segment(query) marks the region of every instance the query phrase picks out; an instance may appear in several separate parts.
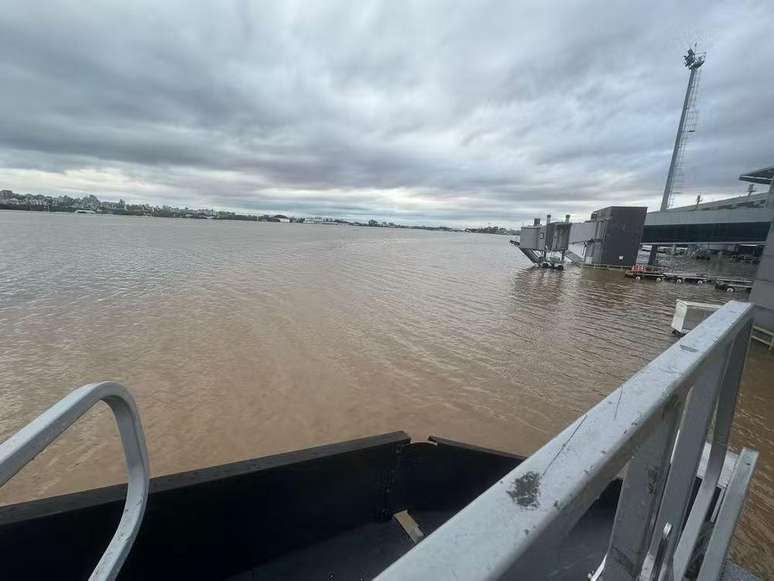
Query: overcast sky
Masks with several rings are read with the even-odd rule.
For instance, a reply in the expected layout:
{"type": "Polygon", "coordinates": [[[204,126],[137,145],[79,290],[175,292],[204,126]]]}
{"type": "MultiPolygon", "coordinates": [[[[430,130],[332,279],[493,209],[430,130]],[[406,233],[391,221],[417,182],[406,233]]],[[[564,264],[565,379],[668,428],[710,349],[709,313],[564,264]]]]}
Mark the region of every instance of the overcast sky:
{"type": "Polygon", "coordinates": [[[698,129],[688,146],[682,199],[741,192],[740,172],[774,164],[774,40],[771,1],[666,2],[430,1],[178,1],[65,2],[0,0],[0,187],[26,193],[93,193],[102,198],[262,212],[389,219],[400,222],[515,225],[546,212],[583,218],[591,210],[611,204],[659,204],[688,75],[681,58],[689,44],[697,40],[708,53],[701,80],[698,129]]]}

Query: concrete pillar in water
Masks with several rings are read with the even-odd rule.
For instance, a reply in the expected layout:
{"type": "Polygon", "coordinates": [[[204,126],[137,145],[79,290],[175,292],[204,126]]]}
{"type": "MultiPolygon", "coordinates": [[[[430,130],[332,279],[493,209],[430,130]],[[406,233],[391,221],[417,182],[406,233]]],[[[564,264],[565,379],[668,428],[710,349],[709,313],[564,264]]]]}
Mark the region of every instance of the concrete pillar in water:
{"type": "Polygon", "coordinates": [[[655,245],[651,245],[651,248],[648,261],[648,265],[656,265],[657,252],[658,246],[654,244],[655,245]]]}

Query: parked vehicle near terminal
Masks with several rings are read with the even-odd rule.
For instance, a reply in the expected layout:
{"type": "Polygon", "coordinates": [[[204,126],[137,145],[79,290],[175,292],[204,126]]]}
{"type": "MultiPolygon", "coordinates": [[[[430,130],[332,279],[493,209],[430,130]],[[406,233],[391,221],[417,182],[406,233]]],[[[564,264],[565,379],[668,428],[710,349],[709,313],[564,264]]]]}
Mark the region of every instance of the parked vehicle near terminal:
{"type": "Polygon", "coordinates": [[[715,288],[729,293],[738,292],[750,292],[752,289],[753,281],[746,279],[717,279],[715,282],[715,288]]]}

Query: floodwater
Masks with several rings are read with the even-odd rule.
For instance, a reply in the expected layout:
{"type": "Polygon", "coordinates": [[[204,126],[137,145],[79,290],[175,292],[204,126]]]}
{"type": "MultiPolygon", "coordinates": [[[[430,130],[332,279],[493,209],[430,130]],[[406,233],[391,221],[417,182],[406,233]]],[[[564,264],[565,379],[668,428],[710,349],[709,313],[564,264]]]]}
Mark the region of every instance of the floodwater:
{"type": "MultiPolygon", "coordinates": [[[[226,222],[12,212],[0,212],[0,438],[6,438],[76,386],[108,378],[127,385],[136,397],[147,436],[153,474],[158,475],[400,429],[421,440],[431,433],[525,455],[535,450],[674,342],[668,327],[676,298],[722,303],[730,297],[710,287],[627,280],[621,273],[570,268],[563,272],[536,270],[501,236],[311,225],[226,222]]],[[[748,507],[733,550],[733,557],[765,578],[774,577],[773,536],[769,525],[774,519],[774,355],[753,344],[745,373],[733,443],[759,448],[761,456],[748,507]]],[[[120,482],[124,476],[120,445],[107,407],[89,413],[0,491],[2,503],[40,497],[120,482]]]]}

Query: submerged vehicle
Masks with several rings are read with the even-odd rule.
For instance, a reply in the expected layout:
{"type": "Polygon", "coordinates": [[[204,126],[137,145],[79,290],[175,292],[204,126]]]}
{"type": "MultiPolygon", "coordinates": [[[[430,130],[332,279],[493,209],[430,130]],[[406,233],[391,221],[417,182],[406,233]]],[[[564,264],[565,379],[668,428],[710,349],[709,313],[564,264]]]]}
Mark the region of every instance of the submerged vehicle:
{"type": "Polygon", "coordinates": [[[715,287],[716,289],[731,293],[739,291],[744,292],[751,292],[753,284],[753,281],[748,279],[740,279],[718,278],[715,283],[715,287]]]}
{"type": "Polygon", "coordinates": [[[259,579],[392,580],[575,579],[754,579],[726,559],[757,459],[757,452],[745,448],[737,455],[727,449],[740,379],[750,338],[753,305],[730,301],[533,454],[524,457],[439,438],[413,443],[407,434],[399,432],[149,479],[148,457],[139,416],[130,392],[115,382],[80,387],[0,446],[0,482],[1,486],[98,401],[105,401],[115,414],[126,456],[129,483],[2,507],[0,511],[0,559],[4,579],[259,579]]]}

